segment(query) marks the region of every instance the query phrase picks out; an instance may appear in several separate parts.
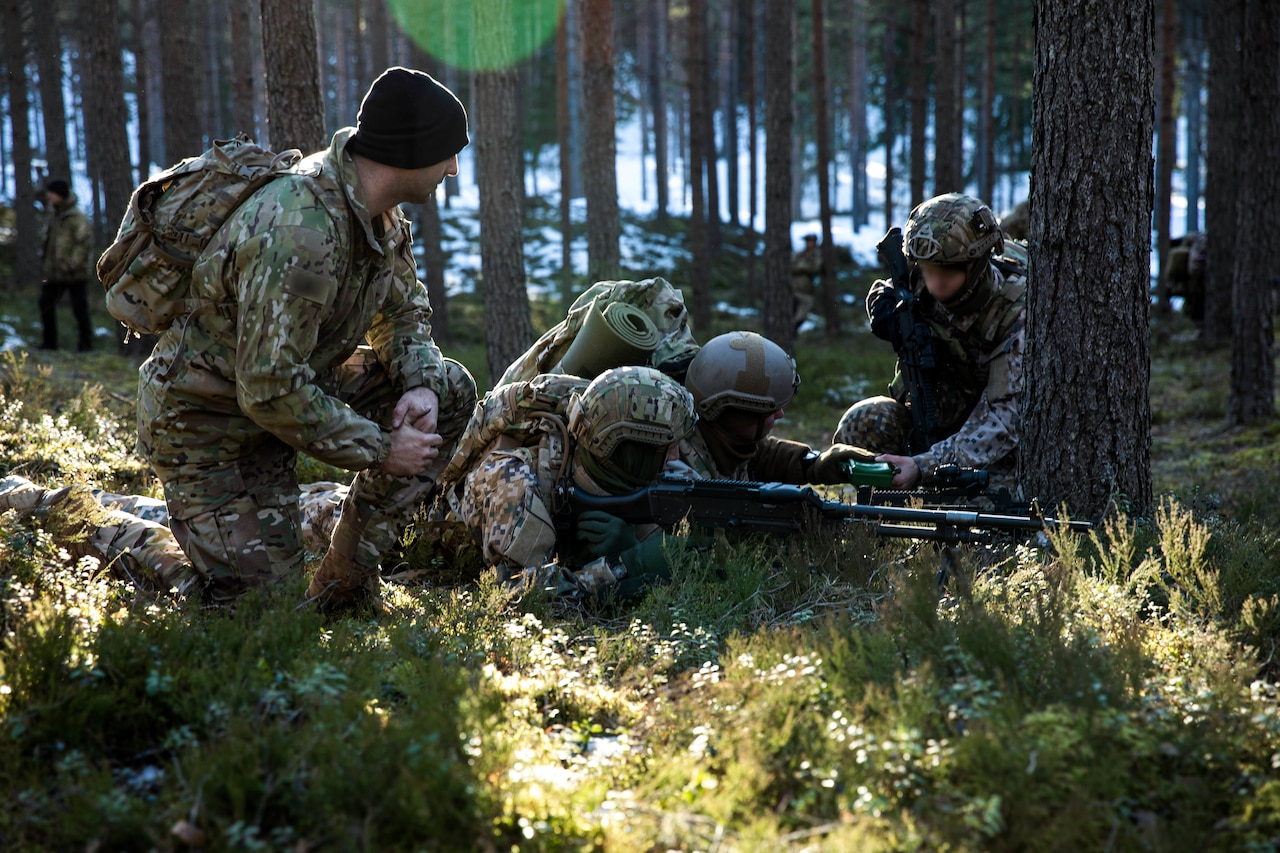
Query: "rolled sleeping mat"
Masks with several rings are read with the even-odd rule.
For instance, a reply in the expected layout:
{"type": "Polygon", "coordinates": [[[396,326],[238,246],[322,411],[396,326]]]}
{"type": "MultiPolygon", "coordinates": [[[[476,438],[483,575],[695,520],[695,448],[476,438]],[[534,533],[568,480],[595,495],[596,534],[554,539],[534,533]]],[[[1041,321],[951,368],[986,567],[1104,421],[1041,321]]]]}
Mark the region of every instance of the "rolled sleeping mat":
{"type": "Polygon", "coordinates": [[[648,315],[635,305],[619,302],[610,302],[602,308],[599,298],[593,303],[581,328],[560,362],[552,372],[562,372],[592,380],[606,369],[627,365],[646,365],[661,339],[661,333],[648,315]]]}

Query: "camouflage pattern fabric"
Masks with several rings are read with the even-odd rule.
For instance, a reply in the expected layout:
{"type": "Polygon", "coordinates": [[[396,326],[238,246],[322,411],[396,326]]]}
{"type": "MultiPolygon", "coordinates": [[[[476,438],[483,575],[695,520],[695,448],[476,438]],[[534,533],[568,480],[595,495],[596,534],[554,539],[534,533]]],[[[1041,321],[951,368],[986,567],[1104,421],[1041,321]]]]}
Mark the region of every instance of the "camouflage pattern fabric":
{"type": "Polygon", "coordinates": [[[210,577],[214,596],[228,595],[299,572],[302,556],[294,457],[299,450],[334,466],[360,472],[343,508],[361,541],[361,559],[377,563],[373,550],[396,538],[392,530],[431,488],[430,476],[396,483],[374,472],[390,449],[386,418],[395,400],[406,390],[426,386],[441,400],[441,434],[455,441],[466,419],[447,435],[445,410],[469,410],[475,399],[474,381],[459,364],[449,371],[431,338],[426,290],[416,277],[408,223],[397,208],[373,220],[368,213],[346,145],[354,128],[337,132],[329,149],[302,160],[297,174],[278,178],[257,193],[218,231],[192,272],[191,294],[200,307],[168,329],[139,371],[139,449],[163,482],[174,533],[194,563],[210,577]]]}
{"type": "Polygon", "coordinates": [[[1004,215],[1000,220],[1000,226],[1008,237],[1017,240],[1027,240],[1029,235],[1029,203],[1026,199],[1015,205],[1013,209],[1004,215]]]}
{"type": "Polygon", "coordinates": [[[69,193],[61,209],[51,209],[44,224],[42,275],[45,280],[57,282],[86,281],[89,276],[89,253],[92,242],[92,230],[89,220],[77,205],[77,199],[74,193],[69,193]]]}
{"type": "MultiPolygon", "coordinates": [[[[928,305],[925,318],[935,333],[935,354],[939,363],[936,386],[945,437],[914,457],[927,481],[942,463],[986,469],[996,478],[1014,470],[1014,451],[1019,435],[1025,312],[1025,278],[993,266],[991,292],[975,312],[955,316],[934,300],[921,300],[928,305]]],[[[902,455],[911,425],[907,388],[900,372],[890,387],[891,398],[877,397],[855,403],[842,417],[833,436],[833,442],[850,444],[878,452],[902,455]]],[[[892,285],[887,282],[876,282],[872,290],[892,285]]]]}
{"type": "Polygon", "coordinates": [[[652,366],[689,359],[699,348],[688,325],[688,316],[682,293],[663,278],[656,277],[639,281],[622,280],[597,282],[581,294],[570,307],[565,319],[547,331],[520,357],[509,366],[496,386],[531,380],[538,375],[550,372],[563,358],[584,323],[593,303],[600,297],[607,302],[618,301],[641,308],[654,323],[663,337],[649,359],[652,366]]]}

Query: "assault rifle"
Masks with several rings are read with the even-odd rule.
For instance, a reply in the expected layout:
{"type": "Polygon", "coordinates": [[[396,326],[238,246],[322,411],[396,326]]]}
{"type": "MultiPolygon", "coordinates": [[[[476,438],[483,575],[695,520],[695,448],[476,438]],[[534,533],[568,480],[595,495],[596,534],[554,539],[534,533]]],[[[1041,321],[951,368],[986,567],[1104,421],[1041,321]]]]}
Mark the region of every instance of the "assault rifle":
{"type": "Polygon", "coordinates": [[[964,467],[952,464],[939,466],[928,486],[908,490],[892,489],[892,477],[898,470],[888,463],[850,461],[843,464],[850,484],[856,487],[858,504],[905,506],[915,505],[927,508],[949,508],[978,507],[990,508],[995,513],[1040,516],[1035,503],[1015,500],[1007,487],[989,488],[989,473],[982,469],[964,467]]]}
{"type": "Polygon", "coordinates": [[[897,331],[895,344],[901,371],[908,390],[913,424],[907,439],[907,454],[912,455],[924,451],[943,436],[938,435],[941,423],[932,376],[937,365],[931,327],[918,316],[917,299],[910,287],[910,269],[902,250],[903,236],[900,228],[893,227],[876,246],[878,257],[890,273],[896,304],[893,310],[897,331]]]}
{"type": "Polygon", "coordinates": [[[812,488],[779,483],[663,477],[650,486],[622,496],[597,496],[568,485],[563,491],[573,518],[590,509],[605,512],[631,523],[654,523],[670,530],[684,521],[697,528],[722,528],[728,531],[788,535],[806,530],[823,522],[859,522],[867,525],[874,535],[951,543],[990,541],[999,532],[1018,534],[1037,533],[1060,528],[1083,533],[1093,528],[1089,522],[1024,515],[999,514],[957,509],[917,509],[898,506],[849,504],[824,499],[812,488]]]}

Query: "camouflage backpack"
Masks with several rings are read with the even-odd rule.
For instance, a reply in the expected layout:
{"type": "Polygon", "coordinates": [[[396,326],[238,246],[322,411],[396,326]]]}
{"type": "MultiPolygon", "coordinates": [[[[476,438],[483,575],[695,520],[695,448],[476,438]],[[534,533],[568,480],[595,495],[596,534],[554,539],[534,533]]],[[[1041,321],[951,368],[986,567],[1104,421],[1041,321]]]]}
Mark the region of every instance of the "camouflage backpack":
{"type": "Polygon", "coordinates": [[[267,182],[291,171],[303,155],[295,148],[277,154],[264,148],[243,133],[230,140],[220,140],[200,156],[188,158],[139,185],[133,193],[114,242],[97,261],[97,274],[106,291],[106,305],[109,313],[135,334],[158,334],[195,308],[195,301],[188,296],[193,265],[216,232],[237,208],[267,182]]]}

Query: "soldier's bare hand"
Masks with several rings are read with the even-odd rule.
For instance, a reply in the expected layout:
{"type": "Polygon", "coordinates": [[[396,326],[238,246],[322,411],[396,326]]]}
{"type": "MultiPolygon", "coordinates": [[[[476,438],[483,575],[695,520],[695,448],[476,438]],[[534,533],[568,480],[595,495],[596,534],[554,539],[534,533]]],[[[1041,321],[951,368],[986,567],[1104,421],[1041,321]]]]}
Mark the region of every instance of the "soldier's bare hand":
{"type": "Polygon", "coordinates": [[[392,413],[391,425],[394,430],[406,423],[422,433],[435,434],[438,426],[439,404],[438,394],[427,387],[418,387],[406,392],[400,399],[392,413]]]}
{"type": "Polygon", "coordinates": [[[409,425],[405,424],[391,431],[391,447],[387,457],[382,465],[382,470],[397,476],[413,476],[422,472],[428,464],[439,456],[439,448],[443,443],[443,437],[433,432],[424,432],[409,425]]]}
{"type": "Polygon", "coordinates": [[[892,484],[896,489],[910,489],[917,485],[921,478],[921,472],[918,465],[913,457],[882,454],[874,459],[878,462],[887,462],[898,468],[898,473],[893,477],[892,484]]]}

